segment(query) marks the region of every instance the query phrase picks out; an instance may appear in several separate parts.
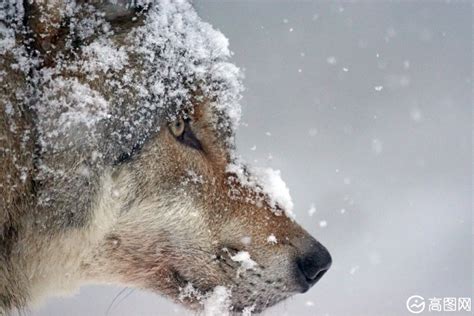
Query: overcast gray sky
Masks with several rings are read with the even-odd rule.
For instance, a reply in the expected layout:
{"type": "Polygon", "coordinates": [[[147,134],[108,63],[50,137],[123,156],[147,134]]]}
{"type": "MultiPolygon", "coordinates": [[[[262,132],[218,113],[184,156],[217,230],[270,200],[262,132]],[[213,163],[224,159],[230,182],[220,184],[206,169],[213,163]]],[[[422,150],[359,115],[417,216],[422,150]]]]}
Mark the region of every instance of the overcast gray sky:
{"type": "MultiPolygon", "coordinates": [[[[245,159],[257,165],[280,169],[292,193],[297,220],[332,251],[334,266],[313,289],[269,310],[266,315],[410,315],[405,306],[406,299],[415,293],[426,297],[472,297],[472,157],[471,136],[472,112],[472,6],[469,1],[411,1],[347,3],[334,4],[327,1],[233,1],[196,1],[196,7],[201,16],[223,32],[229,39],[235,63],[244,69],[246,90],[242,102],[244,109],[243,124],[238,133],[239,150],[245,159]]],[[[57,315],[106,315],[107,308],[121,288],[100,286],[83,287],[79,294],[71,298],[52,299],[31,314],[36,316],[57,315]]],[[[127,290],[115,302],[107,315],[183,315],[183,310],[155,295],[136,290],[132,292],[127,290]]]]}

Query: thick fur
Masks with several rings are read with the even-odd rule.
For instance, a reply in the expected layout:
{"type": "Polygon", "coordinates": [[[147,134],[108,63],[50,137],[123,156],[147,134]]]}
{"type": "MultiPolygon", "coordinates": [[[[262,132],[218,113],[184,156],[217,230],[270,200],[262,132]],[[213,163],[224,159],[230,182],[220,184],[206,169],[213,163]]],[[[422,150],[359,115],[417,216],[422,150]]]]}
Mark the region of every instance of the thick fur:
{"type": "MultiPolygon", "coordinates": [[[[75,64],[91,58],[84,47],[104,39],[120,48],[130,46],[126,35],[143,24],[147,16],[147,5],[132,7],[121,1],[77,3],[77,10],[65,15],[60,12],[68,9],[68,1],[12,2],[2,8],[1,24],[11,33],[2,35],[9,43],[1,53],[0,158],[0,314],[36,303],[48,296],[71,292],[84,284],[95,283],[118,284],[154,291],[195,309],[202,308],[202,299],[218,285],[225,286],[232,290],[231,309],[240,311],[247,307],[260,311],[295,293],[305,291],[294,268],[295,258],[317,242],[291,219],[274,210],[263,193],[241,184],[237,176],[227,171],[228,164],[233,162],[232,126],[226,113],[212,104],[220,101],[202,81],[194,82],[200,89],[190,89],[190,98],[183,107],[171,102],[146,116],[149,120],[136,123],[134,110],[149,109],[141,105],[146,101],[132,85],[119,91],[112,83],[123,82],[125,74],[132,74],[134,82],[145,81],[149,73],[141,56],[131,54],[125,67],[91,73],[75,64]],[[60,121],[66,112],[54,112],[52,103],[66,99],[69,105],[84,102],[100,114],[100,102],[103,98],[112,106],[113,115],[91,127],[85,121],[61,131],[60,121]],[[174,135],[169,122],[185,118],[191,133],[200,146],[198,150],[174,135]],[[95,20],[100,27],[79,40],[67,23],[74,19],[78,21],[95,20]],[[247,271],[230,257],[239,251],[248,251],[257,265],[247,271]],[[90,96],[94,102],[89,105],[86,100],[76,100],[76,89],[83,89],[81,96],[90,96]],[[268,243],[269,235],[274,235],[279,243],[268,243]],[[50,79],[43,79],[53,70],[50,79]]],[[[192,80],[182,73],[180,79],[192,80]]]]}

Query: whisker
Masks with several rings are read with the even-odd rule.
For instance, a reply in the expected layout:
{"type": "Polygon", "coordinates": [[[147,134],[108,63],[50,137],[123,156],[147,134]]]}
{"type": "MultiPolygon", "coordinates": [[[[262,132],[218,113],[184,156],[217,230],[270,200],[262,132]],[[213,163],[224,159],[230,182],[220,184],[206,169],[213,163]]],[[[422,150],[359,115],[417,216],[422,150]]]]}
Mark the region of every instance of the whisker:
{"type": "Polygon", "coordinates": [[[106,311],[105,315],[107,316],[111,310],[113,306],[113,305],[116,301],[116,300],[129,288],[125,287],[116,294],[112,301],[109,305],[106,311]]]}
{"type": "Polygon", "coordinates": [[[135,290],[136,289],[130,289],[131,291],[127,294],[118,302],[116,306],[117,306],[130,296],[135,290]]]}

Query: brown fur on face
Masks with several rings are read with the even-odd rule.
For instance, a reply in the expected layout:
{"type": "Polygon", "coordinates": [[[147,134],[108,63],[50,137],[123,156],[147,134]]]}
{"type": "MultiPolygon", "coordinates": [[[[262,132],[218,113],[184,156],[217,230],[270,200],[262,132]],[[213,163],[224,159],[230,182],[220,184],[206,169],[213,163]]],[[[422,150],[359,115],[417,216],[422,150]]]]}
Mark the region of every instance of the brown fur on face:
{"type": "Polygon", "coordinates": [[[90,264],[93,268],[88,267],[91,273],[108,274],[110,280],[156,291],[197,309],[200,305],[198,297],[183,296],[184,289],[190,284],[203,296],[217,286],[222,285],[231,289],[233,309],[237,311],[253,305],[256,312],[295,293],[304,291],[294,274],[294,262],[302,250],[298,249],[303,240],[313,240],[305,231],[290,218],[272,209],[265,201],[265,197],[247,187],[243,187],[233,174],[225,172],[231,156],[229,145],[220,141],[213,124],[213,114],[206,105],[198,105],[190,116],[190,127],[202,145],[202,151],[192,148],[178,141],[167,124],[163,125],[159,133],[137,156],[130,165],[119,168],[116,172],[117,179],[128,173],[134,175],[131,186],[140,191],[140,198],[130,195],[127,207],[122,210],[112,232],[107,235],[90,264]],[[247,251],[257,264],[254,269],[246,270],[230,258],[240,251],[247,251]],[[275,236],[278,242],[274,244],[267,241],[270,235],[275,236]],[[94,272],[98,265],[102,267],[98,272],[94,272]]]}

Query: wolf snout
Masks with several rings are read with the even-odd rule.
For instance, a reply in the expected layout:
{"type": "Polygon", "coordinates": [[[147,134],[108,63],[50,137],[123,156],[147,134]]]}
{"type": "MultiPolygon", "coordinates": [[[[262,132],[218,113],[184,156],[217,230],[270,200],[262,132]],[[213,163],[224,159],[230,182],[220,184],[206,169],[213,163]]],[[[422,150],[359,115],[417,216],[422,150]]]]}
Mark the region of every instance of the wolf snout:
{"type": "Polygon", "coordinates": [[[304,293],[321,279],[324,274],[328,271],[332,263],[332,259],[328,250],[321,244],[313,239],[310,242],[305,244],[299,252],[299,254],[296,259],[296,274],[298,282],[301,287],[301,292],[304,293]]]}

